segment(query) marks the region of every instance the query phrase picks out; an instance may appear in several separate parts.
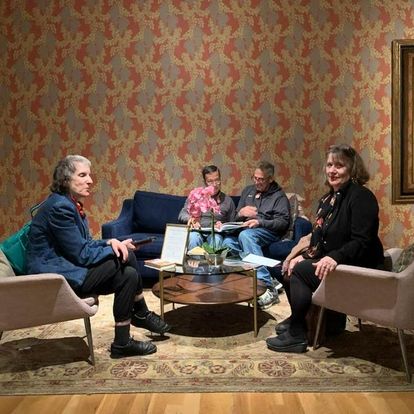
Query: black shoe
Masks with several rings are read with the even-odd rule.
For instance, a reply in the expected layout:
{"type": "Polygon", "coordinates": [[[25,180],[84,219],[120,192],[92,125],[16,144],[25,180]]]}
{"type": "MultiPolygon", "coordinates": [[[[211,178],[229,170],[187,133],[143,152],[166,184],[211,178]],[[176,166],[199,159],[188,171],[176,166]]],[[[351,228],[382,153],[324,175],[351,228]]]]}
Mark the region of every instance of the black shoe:
{"type": "Polygon", "coordinates": [[[133,315],[130,323],[136,327],[144,328],[152,332],[157,333],[162,335],[170,330],[171,326],[166,323],[160,316],[150,310],[145,316],[141,317],[136,314],[133,315]]]}
{"type": "Polygon", "coordinates": [[[125,345],[119,345],[115,343],[111,343],[111,352],[110,357],[115,359],[120,358],[131,356],[139,356],[148,355],[156,352],[157,348],[152,342],[148,341],[142,342],[144,341],[137,341],[132,338],[130,338],[129,342],[125,345]]]}
{"type": "Polygon", "coordinates": [[[308,344],[307,339],[303,335],[299,336],[292,336],[289,331],[286,331],[276,337],[266,339],[267,347],[274,351],[280,352],[301,353],[306,352],[308,344]]]}
{"type": "Polygon", "coordinates": [[[276,325],[275,330],[276,334],[279,335],[285,332],[289,329],[290,325],[290,317],[287,318],[278,324],[276,325]]]}

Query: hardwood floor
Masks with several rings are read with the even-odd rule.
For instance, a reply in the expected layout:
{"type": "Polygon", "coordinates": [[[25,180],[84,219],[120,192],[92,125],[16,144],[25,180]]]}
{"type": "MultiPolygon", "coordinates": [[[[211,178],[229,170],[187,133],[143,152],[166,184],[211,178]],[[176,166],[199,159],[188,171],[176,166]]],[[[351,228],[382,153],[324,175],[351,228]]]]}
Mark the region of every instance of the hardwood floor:
{"type": "Polygon", "coordinates": [[[0,397],[0,414],[65,413],[87,414],[92,413],[107,414],[111,413],[124,414],[162,414],[250,414],[254,413],[265,414],[275,413],[290,414],[317,414],[321,413],[326,414],[332,413],[345,414],[355,413],[368,414],[409,414],[414,413],[414,392],[406,393],[234,393],[214,393],[202,394],[198,393],[184,394],[175,393],[143,394],[109,394],[75,395],[31,396],[20,396],[0,397]]]}

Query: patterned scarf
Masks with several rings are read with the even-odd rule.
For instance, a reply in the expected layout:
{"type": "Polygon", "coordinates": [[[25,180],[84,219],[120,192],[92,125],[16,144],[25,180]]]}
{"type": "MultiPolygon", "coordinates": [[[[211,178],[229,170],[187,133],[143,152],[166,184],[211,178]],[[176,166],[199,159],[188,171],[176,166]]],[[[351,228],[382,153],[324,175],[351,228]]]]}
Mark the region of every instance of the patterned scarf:
{"type": "Polygon", "coordinates": [[[72,201],[74,202],[77,209],[81,217],[84,218],[86,217],[86,214],[83,208],[83,204],[79,201],[77,200],[73,197],[71,197],[72,201]]]}
{"type": "Polygon", "coordinates": [[[333,215],[334,211],[338,208],[342,194],[339,191],[334,193],[330,193],[323,197],[321,201],[320,206],[317,213],[315,222],[313,228],[311,239],[310,246],[307,250],[303,255],[303,257],[308,259],[319,258],[323,256],[323,250],[322,246],[324,233],[333,215]]]}

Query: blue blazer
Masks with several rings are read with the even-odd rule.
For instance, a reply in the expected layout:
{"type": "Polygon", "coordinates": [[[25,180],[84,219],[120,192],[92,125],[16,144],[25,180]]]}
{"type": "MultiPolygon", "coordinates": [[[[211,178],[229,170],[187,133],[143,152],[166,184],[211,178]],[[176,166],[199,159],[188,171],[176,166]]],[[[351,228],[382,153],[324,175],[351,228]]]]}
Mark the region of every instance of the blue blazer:
{"type": "Polygon", "coordinates": [[[90,234],[88,222],[86,217],[81,217],[73,200],[67,195],[52,193],[34,216],[29,234],[29,242],[27,256],[28,274],[47,273],[55,273],[62,274],[74,289],[82,285],[85,279],[88,269],[105,259],[114,255],[112,247],[107,245],[105,240],[93,240],[90,234]]]}

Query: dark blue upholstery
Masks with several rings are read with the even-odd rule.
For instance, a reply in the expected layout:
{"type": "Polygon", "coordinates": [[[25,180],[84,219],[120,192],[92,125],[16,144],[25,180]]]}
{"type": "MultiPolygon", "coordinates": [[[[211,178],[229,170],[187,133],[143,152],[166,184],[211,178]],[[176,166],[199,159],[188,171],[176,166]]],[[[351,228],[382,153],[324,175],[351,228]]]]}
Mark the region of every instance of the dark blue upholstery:
{"type": "MultiPolygon", "coordinates": [[[[140,239],[150,236],[157,237],[154,242],[144,245],[136,252],[138,263],[138,270],[144,278],[153,277],[158,277],[158,271],[144,267],[144,260],[154,258],[160,257],[161,253],[165,230],[167,223],[177,223],[178,215],[186,200],[186,196],[171,195],[137,190],[133,199],[128,199],[124,200],[120,214],[118,218],[102,225],[102,239],[116,238],[122,240],[127,238],[140,239]]],[[[308,234],[311,230],[311,222],[299,216],[295,221],[294,226],[293,240],[286,240],[274,243],[265,250],[265,255],[272,258],[283,261],[289,253],[291,249],[299,240],[304,235],[308,234]]],[[[237,206],[240,196],[232,196],[236,206],[237,206]]]]}

